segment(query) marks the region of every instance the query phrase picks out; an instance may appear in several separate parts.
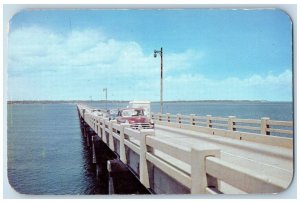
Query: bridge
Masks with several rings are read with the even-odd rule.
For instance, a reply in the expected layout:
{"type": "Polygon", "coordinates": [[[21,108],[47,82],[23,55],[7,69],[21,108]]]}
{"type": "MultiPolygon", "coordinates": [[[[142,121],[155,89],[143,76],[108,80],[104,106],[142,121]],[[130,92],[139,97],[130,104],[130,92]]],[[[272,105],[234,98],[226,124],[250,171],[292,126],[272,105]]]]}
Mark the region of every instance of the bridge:
{"type": "MultiPolygon", "coordinates": [[[[212,194],[279,193],[287,189],[293,178],[293,121],[274,121],[264,117],[260,120],[250,119],[241,119],[231,116],[227,118],[208,116],[160,114],[151,113],[151,117],[154,121],[155,129],[132,129],[129,124],[119,124],[114,120],[92,114],[92,107],[78,104],[77,108],[83,133],[92,151],[94,163],[97,164],[97,156],[102,156],[103,150],[97,150],[95,144],[97,140],[102,143],[102,149],[105,145],[115,156],[115,160],[105,160],[106,168],[110,175],[110,193],[117,193],[118,179],[125,175],[124,171],[128,171],[134,175],[142,186],[150,193],[157,194],[212,194]],[[277,133],[282,136],[273,136],[277,133]]],[[[127,181],[128,188],[131,183],[127,181]]]]}

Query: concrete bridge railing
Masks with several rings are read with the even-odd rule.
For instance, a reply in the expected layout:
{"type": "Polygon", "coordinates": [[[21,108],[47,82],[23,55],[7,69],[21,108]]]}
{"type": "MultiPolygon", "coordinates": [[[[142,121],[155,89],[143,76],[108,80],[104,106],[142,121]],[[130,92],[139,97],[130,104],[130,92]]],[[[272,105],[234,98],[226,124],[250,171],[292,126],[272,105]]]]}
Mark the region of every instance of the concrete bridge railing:
{"type": "MultiPolygon", "coordinates": [[[[91,114],[88,109],[84,109],[79,104],[78,109],[80,115],[84,120],[109,147],[113,151],[119,155],[121,161],[132,169],[137,175],[144,186],[155,192],[159,191],[153,181],[155,175],[150,166],[154,166],[173,179],[180,185],[187,188],[188,193],[195,194],[215,194],[223,192],[219,182],[224,182],[234,187],[247,193],[275,193],[283,191],[287,187],[279,180],[266,176],[259,175],[250,169],[241,167],[225,161],[220,158],[220,150],[214,145],[209,145],[186,147],[176,144],[170,144],[167,140],[155,136],[155,131],[147,129],[136,130],[130,128],[128,124],[119,124],[114,121],[91,114]]],[[[178,121],[183,117],[177,117],[178,121]]]]}
{"type": "Polygon", "coordinates": [[[195,114],[185,115],[178,114],[176,115],[167,113],[165,114],[156,113],[151,113],[151,117],[155,123],[174,127],[186,129],[203,132],[215,135],[225,136],[237,139],[250,141],[262,143],[266,144],[291,148],[293,147],[293,121],[279,121],[271,120],[266,117],[261,118],[260,120],[256,119],[241,119],[234,116],[229,116],[228,118],[220,117],[214,117],[210,115],[204,116],[196,116],[195,114]]]}

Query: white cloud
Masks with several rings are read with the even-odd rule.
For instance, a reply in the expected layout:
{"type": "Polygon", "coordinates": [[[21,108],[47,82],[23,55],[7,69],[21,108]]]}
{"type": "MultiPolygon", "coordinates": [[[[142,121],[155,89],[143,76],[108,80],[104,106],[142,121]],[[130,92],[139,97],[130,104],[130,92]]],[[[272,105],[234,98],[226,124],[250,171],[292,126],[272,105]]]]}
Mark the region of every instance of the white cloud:
{"type": "MultiPolygon", "coordinates": [[[[87,29],[83,30],[77,30],[64,34],[38,27],[28,27],[12,31],[9,35],[8,93],[9,99],[87,99],[91,95],[99,99],[103,87],[109,87],[109,97],[115,99],[142,99],[159,100],[160,76],[160,59],[153,59],[153,53],[145,53],[140,45],[133,41],[122,41],[110,38],[98,30],[87,29]]],[[[199,74],[192,75],[189,72],[199,60],[204,60],[204,53],[193,50],[186,50],[180,53],[169,53],[164,55],[164,70],[166,74],[164,81],[165,100],[186,99],[255,99],[278,100],[282,98],[291,99],[292,83],[292,73],[288,70],[280,74],[254,75],[244,79],[236,78],[225,78],[221,80],[214,80],[199,74]]]]}
{"type": "MultiPolygon", "coordinates": [[[[152,95],[145,92],[145,88],[140,88],[145,84],[159,84],[160,60],[154,59],[152,53],[144,53],[142,48],[137,42],[131,41],[122,41],[110,38],[98,30],[87,29],[79,30],[74,30],[68,33],[61,33],[39,27],[34,26],[14,30],[9,35],[8,82],[8,94],[11,99],[29,99],[38,95],[43,98],[48,99],[54,95],[66,95],[74,91],[83,98],[93,93],[86,89],[100,89],[104,86],[110,86],[114,90],[116,95],[124,94],[125,88],[131,91],[131,96],[137,95],[152,95]],[[93,84],[94,88],[89,85],[93,84]]],[[[188,50],[182,53],[170,53],[164,62],[165,70],[172,69],[181,70],[190,66],[191,62],[195,60],[197,53],[192,50],[188,50]]],[[[153,89],[149,86],[148,91],[153,89]]]]}
{"type": "Polygon", "coordinates": [[[90,67],[90,69],[97,67],[101,67],[102,72],[113,69],[117,71],[128,72],[135,71],[136,68],[149,68],[156,65],[155,60],[143,54],[140,46],[134,42],[123,42],[108,38],[98,31],[92,30],[75,30],[65,35],[59,34],[42,28],[34,27],[30,27],[12,31],[9,36],[9,65],[10,71],[14,71],[18,72],[23,70],[34,69],[37,71],[42,71],[45,69],[63,70],[84,67],[90,67]]]}
{"type": "Polygon", "coordinates": [[[229,78],[225,78],[222,80],[218,80],[210,79],[202,75],[196,74],[197,75],[183,74],[177,77],[167,77],[165,81],[166,97],[174,99],[190,100],[197,99],[201,99],[246,100],[244,99],[253,100],[292,100],[292,73],[290,70],[286,70],[278,75],[271,74],[265,75],[253,75],[247,78],[242,79],[234,77],[229,78]]]}
{"type": "MultiPolygon", "coordinates": [[[[97,69],[99,74],[113,70],[117,73],[124,74],[144,74],[145,70],[149,74],[154,74],[159,67],[160,61],[154,59],[152,53],[145,54],[139,44],[133,41],[120,41],[109,38],[98,30],[93,30],[89,29],[83,30],[74,30],[69,33],[64,35],[53,31],[38,27],[29,27],[12,31],[9,36],[9,73],[18,73],[22,72],[27,73],[30,71],[40,71],[47,70],[62,71],[78,69],[97,69]]],[[[171,69],[182,69],[190,65],[191,61],[195,61],[197,53],[191,50],[181,53],[170,53],[164,64],[166,70],[171,69]]]]}

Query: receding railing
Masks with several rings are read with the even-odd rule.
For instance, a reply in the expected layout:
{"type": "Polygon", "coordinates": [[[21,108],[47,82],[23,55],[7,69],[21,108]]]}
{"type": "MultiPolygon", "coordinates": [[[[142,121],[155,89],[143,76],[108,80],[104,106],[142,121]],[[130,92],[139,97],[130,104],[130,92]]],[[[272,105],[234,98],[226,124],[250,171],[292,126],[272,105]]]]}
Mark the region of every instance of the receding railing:
{"type": "Polygon", "coordinates": [[[260,120],[256,119],[245,119],[237,118],[234,116],[229,116],[228,118],[218,117],[214,117],[210,115],[202,116],[196,116],[195,114],[187,115],[183,115],[179,114],[175,115],[167,113],[165,114],[156,113],[151,113],[151,118],[157,121],[162,121],[179,124],[186,124],[204,127],[214,128],[225,129],[233,131],[240,131],[242,132],[246,130],[246,132],[252,131],[265,135],[269,135],[272,133],[276,133],[283,134],[287,136],[293,136],[293,121],[279,121],[271,120],[266,117],[261,118],[260,120]]]}
{"type": "Polygon", "coordinates": [[[182,114],[173,115],[168,113],[164,114],[156,113],[158,114],[151,113],[151,117],[155,123],[168,126],[201,132],[208,134],[217,135],[228,137],[236,139],[243,140],[277,146],[291,148],[293,147],[293,121],[275,121],[265,117],[260,119],[241,119],[234,116],[229,116],[228,118],[218,117],[214,117],[210,115],[204,116],[196,116],[195,114],[187,115],[180,115],[182,114]]]}
{"type": "MultiPolygon", "coordinates": [[[[119,124],[112,120],[110,121],[106,118],[94,115],[88,110],[78,104],[78,110],[85,121],[110,148],[113,151],[118,153],[122,162],[127,165],[126,148],[127,147],[139,156],[139,165],[138,174],[141,182],[146,188],[150,188],[150,184],[148,166],[148,161],[152,164],[186,187],[189,188],[192,194],[201,194],[205,193],[214,194],[222,192],[219,186],[220,180],[238,189],[248,193],[276,193],[285,189],[286,185],[279,180],[266,176],[261,176],[249,169],[241,167],[225,161],[220,158],[220,150],[207,144],[200,146],[190,148],[170,143],[164,139],[155,136],[154,130],[150,129],[140,129],[142,130],[131,129],[128,124],[119,124]],[[156,153],[160,152],[172,157],[188,166],[188,170],[182,170],[178,167],[174,167],[174,163],[171,163],[156,153]],[[117,139],[119,142],[119,147],[115,150],[115,143],[117,139]]],[[[191,125],[196,125],[198,117],[194,115],[190,116],[180,116],[176,115],[175,120],[173,115],[166,114],[164,115],[157,115],[159,120],[164,116],[167,118],[167,122],[173,118],[178,124],[188,119],[191,125]]],[[[221,121],[226,121],[222,118],[211,117],[208,121],[204,122],[207,126],[211,125],[213,119],[221,121]]],[[[235,122],[240,121],[244,122],[246,119],[235,119],[235,122]]],[[[257,122],[257,121],[248,119],[247,122],[257,122]]],[[[286,123],[274,123],[282,125],[286,123]]]]}

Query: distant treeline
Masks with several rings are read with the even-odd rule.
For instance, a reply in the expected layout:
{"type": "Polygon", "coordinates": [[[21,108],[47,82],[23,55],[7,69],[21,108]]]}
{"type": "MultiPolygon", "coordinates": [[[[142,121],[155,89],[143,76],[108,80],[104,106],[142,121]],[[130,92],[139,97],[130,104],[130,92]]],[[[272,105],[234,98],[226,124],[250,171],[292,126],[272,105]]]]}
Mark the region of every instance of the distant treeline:
{"type": "MultiPolygon", "coordinates": [[[[66,103],[106,103],[106,102],[105,100],[92,100],[94,101],[88,100],[18,100],[16,101],[8,101],[7,104],[47,104],[66,103]]],[[[258,103],[277,102],[286,102],[291,103],[288,101],[276,101],[256,100],[192,100],[188,101],[184,100],[179,100],[177,101],[164,101],[164,103],[191,103],[195,102],[208,103],[233,103],[231,102],[238,103],[258,103]]],[[[107,103],[129,103],[129,101],[119,100],[108,100],[107,103]]],[[[161,103],[158,101],[150,101],[153,103],[161,103]]]]}
{"type": "MultiPolygon", "coordinates": [[[[98,103],[104,103],[107,101],[99,100],[101,101],[97,100],[92,101],[90,100],[18,100],[16,101],[7,101],[7,104],[48,104],[65,103],[98,103]]],[[[127,103],[130,101],[122,101],[112,100],[114,101],[109,100],[106,102],[113,103],[120,103],[125,102],[123,103],[127,103]]]]}

